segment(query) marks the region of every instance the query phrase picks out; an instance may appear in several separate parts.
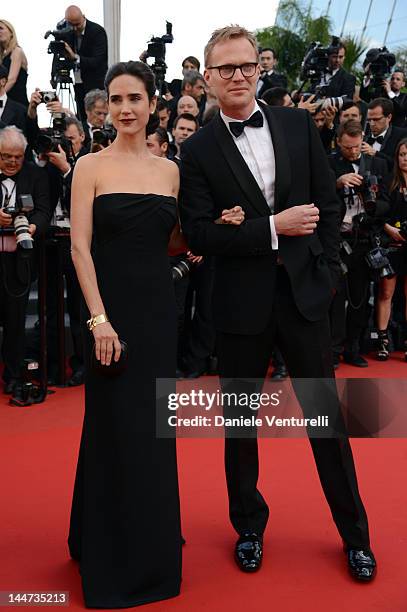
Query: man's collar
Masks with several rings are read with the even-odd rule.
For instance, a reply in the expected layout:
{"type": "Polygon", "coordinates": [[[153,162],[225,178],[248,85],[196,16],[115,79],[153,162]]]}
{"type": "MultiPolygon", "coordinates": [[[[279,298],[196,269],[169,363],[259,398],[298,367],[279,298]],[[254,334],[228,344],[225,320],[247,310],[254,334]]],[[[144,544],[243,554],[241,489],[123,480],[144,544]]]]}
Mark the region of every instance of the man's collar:
{"type": "Polygon", "coordinates": [[[373,133],[372,136],[377,139],[378,137],[382,136],[384,138],[389,128],[386,128],[386,129],[376,136],[373,136],[373,133]]]}
{"type": "Polygon", "coordinates": [[[3,102],[3,109],[7,101],[7,94],[5,91],[3,95],[0,95],[0,100],[4,101],[3,102]]]}

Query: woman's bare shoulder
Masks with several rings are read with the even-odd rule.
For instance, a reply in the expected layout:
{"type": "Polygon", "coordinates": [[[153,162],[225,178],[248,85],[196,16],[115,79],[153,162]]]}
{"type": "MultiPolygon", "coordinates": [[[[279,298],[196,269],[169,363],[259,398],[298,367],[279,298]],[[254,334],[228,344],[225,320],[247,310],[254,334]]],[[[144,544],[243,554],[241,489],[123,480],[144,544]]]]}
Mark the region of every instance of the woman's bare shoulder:
{"type": "Polygon", "coordinates": [[[179,175],[179,170],[177,164],[173,161],[166,158],[154,157],[154,162],[156,165],[160,170],[160,171],[168,173],[168,175],[172,176],[176,176],[179,175]]]}

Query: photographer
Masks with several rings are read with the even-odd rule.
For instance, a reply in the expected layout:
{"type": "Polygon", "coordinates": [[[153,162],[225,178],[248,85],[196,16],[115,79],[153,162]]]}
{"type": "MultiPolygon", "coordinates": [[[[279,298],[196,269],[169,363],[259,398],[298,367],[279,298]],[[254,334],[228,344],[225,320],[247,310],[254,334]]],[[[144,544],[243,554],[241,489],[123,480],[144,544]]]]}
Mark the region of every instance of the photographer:
{"type": "Polygon", "coordinates": [[[403,337],[405,353],[404,357],[407,362],[407,139],[403,138],[398,144],[395,155],[394,174],[390,189],[390,211],[385,224],[384,229],[390,240],[390,251],[389,256],[390,262],[396,274],[393,278],[385,278],[380,281],[377,308],[377,325],[379,332],[379,345],[377,353],[377,358],[382,361],[387,360],[389,356],[389,339],[387,330],[390,318],[393,297],[398,277],[403,277],[405,304],[404,303],[403,337]]]}
{"type": "MultiPolygon", "coordinates": [[[[182,73],[183,77],[190,71],[200,71],[200,62],[196,57],[192,56],[187,56],[182,62],[182,73]]],[[[166,84],[171,97],[178,97],[181,95],[182,83],[182,79],[173,79],[170,84],[166,84]]]]}
{"type": "Polygon", "coordinates": [[[21,369],[24,356],[25,334],[25,317],[31,283],[33,279],[35,268],[34,256],[39,237],[43,236],[48,225],[50,216],[48,179],[44,171],[25,160],[26,139],[20,130],[13,126],[9,126],[0,131],[0,195],[1,199],[0,218],[0,303],[3,325],[3,344],[2,349],[4,364],[3,379],[5,383],[4,393],[16,395],[20,394],[21,369]]]}
{"type": "Polygon", "coordinates": [[[368,103],[372,100],[378,98],[387,97],[387,86],[385,86],[386,80],[390,75],[392,67],[395,65],[396,59],[394,54],[390,53],[385,46],[381,48],[372,48],[367,53],[363,63],[363,67],[365,75],[360,90],[360,98],[368,103]]]}
{"type": "Polygon", "coordinates": [[[84,105],[84,98],[87,92],[94,89],[104,89],[104,79],[108,66],[108,43],[105,29],[98,24],[86,19],[79,7],[71,5],[65,10],[65,20],[72,30],[64,36],[65,47],[68,58],[74,62],[75,96],[78,116],[82,121],[86,121],[86,115],[84,105]]]}
{"type": "Polygon", "coordinates": [[[392,75],[389,81],[383,81],[383,87],[388,98],[392,100],[394,109],[392,123],[394,126],[403,128],[407,127],[407,93],[402,93],[401,90],[406,86],[404,73],[400,70],[395,70],[392,75]]]}
{"type": "Polygon", "coordinates": [[[332,41],[329,47],[325,48],[318,43],[312,43],[303,61],[301,71],[301,77],[305,83],[308,79],[312,82],[308,92],[318,94],[318,98],[342,98],[334,103],[340,108],[346,98],[353,99],[356,81],[356,77],[345,71],[343,67],[346,51],[344,45],[340,42],[338,37],[332,37],[332,41]]]}
{"type": "Polygon", "coordinates": [[[0,65],[0,129],[1,129],[9,125],[14,125],[25,132],[26,128],[26,110],[23,105],[11,99],[6,92],[6,86],[8,78],[8,72],[4,65],[0,65]]]}
{"type": "Polygon", "coordinates": [[[177,116],[177,107],[179,99],[183,96],[191,96],[196,100],[199,110],[198,120],[200,123],[205,106],[205,83],[204,78],[198,71],[190,71],[185,74],[181,88],[181,94],[170,101],[170,117],[168,126],[168,130],[171,131],[174,125],[175,119],[177,116]]]}
{"type": "Polygon", "coordinates": [[[359,122],[349,121],[340,125],[338,129],[338,152],[329,158],[331,166],[335,173],[337,192],[341,202],[341,258],[347,269],[347,275],[342,286],[334,297],[331,309],[331,319],[333,346],[336,363],[339,364],[339,356],[342,351],[342,343],[345,338],[343,357],[345,362],[358,367],[367,367],[367,362],[360,354],[360,342],[361,334],[367,322],[367,311],[371,274],[365,257],[376,245],[376,238],[380,235],[388,208],[388,196],[385,181],[387,166],[383,160],[362,155],[363,130],[359,122]],[[346,299],[349,303],[345,311],[346,299]]]}
{"type": "Polygon", "coordinates": [[[326,97],[341,97],[345,96],[350,99],[353,99],[356,82],[356,77],[344,70],[343,65],[345,59],[346,49],[343,43],[339,42],[338,47],[332,46],[329,48],[328,61],[328,68],[330,76],[328,81],[328,85],[325,93],[326,97]]]}
{"type": "Polygon", "coordinates": [[[407,130],[392,126],[393,105],[392,101],[386,98],[378,98],[373,100],[368,104],[367,121],[370,127],[370,134],[366,136],[365,141],[362,145],[362,152],[372,157],[376,157],[384,159],[387,164],[389,174],[393,169],[394,157],[396,148],[400,140],[407,136],[407,130]]]}
{"type": "Polygon", "coordinates": [[[84,100],[84,105],[86,116],[86,121],[82,121],[85,134],[85,144],[90,144],[93,138],[93,131],[103,129],[108,115],[107,94],[105,90],[97,89],[93,89],[86,94],[84,100]]]}

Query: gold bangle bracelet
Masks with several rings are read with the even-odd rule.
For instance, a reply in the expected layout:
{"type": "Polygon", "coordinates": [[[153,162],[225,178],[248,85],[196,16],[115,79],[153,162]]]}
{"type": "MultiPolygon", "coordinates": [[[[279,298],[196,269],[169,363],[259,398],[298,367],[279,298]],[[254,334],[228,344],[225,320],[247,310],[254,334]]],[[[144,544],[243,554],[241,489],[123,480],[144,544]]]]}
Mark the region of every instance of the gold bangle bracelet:
{"type": "Polygon", "coordinates": [[[88,320],[87,319],[87,324],[89,331],[92,331],[94,327],[95,327],[100,324],[107,322],[109,322],[109,320],[106,314],[101,314],[93,316],[88,320]]]}

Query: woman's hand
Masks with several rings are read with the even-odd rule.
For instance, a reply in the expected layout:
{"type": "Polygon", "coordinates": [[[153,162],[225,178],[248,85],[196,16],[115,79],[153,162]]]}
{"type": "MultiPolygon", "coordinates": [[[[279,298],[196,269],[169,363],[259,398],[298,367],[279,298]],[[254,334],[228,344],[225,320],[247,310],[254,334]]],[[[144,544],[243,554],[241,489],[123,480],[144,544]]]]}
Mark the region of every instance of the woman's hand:
{"type": "Polygon", "coordinates": [[[215,221],[215,223],[220,224],[226,224],[239,225],[244,222],[245,217],[245,213],[241,206],[236,206],[231,209],[225,209],[223,210],[220,218],[215,221]]]}
{"type": "Polygon", "coordinates": [[[385,224],[384,228],[386,232],[391,238],[393,240],[396,242],[406,242],[405,238],[402,236],[399,229],[395,227],[388,224],[385,224]]]}
{"type": "Polygon", "coordinates": [[[92,331],[95,341],[95,353],[96,357],[101,363],[103,365],[109,366],[111,362],[113,354],[114,352],[114,361],[116,362],[119,360],[121,352],[121,346],[117,334],[114,330],[109,322],[101,323],[95,326],[92,331]]]}

